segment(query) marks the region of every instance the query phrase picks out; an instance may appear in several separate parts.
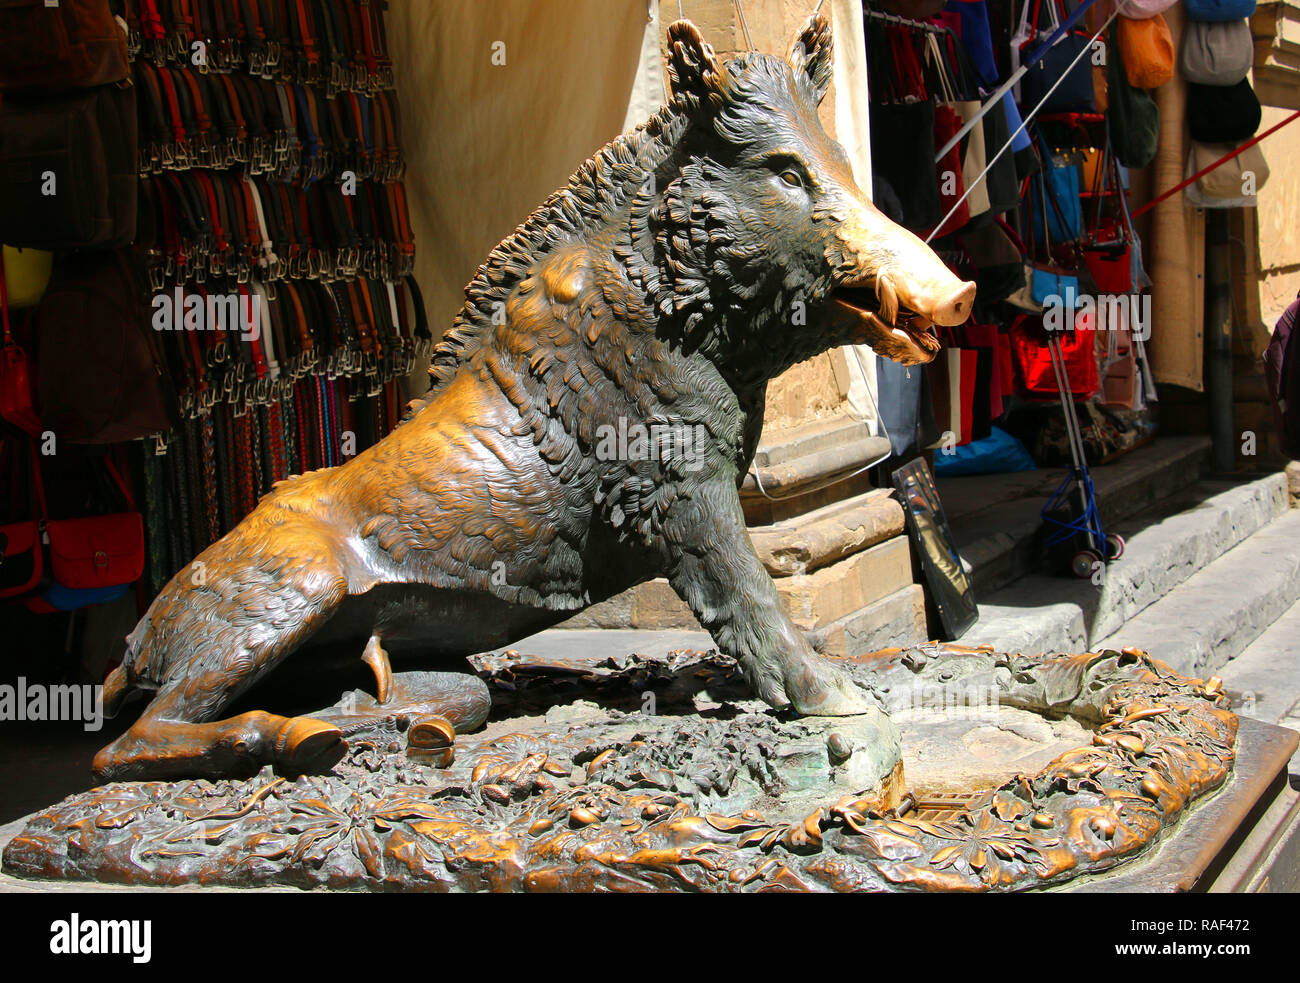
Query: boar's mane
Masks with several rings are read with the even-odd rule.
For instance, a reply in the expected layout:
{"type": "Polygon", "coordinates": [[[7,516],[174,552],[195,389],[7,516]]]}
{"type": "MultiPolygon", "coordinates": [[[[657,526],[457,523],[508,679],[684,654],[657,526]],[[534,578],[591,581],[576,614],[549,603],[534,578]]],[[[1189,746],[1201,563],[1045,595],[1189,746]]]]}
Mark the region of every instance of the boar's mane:
{"type": "MultiPolygon", "coordinates": [[[[801,300],[810,308],[830,290],[831,269],[783,271],[783,265],[757,255],[759,248],[781,245],[778,239],[742,239],[743,220],[726,192],[725,160],[771,121],[817,106],[820,96],[816,82],[772,55],[751,52],[731,60],[717,91],[707,105],[689,90],[675,91],[670,102],[641,126],[602,147],[488,256],[466,288],[466,302],[434,349],[429,370],[432,380],[428,393],[412,402],[406,420],[425,407],[456,375],[458,368],[492,340],[495,314],[545,255],[618,224],[611,250],[626,272],[624,296],[605,296],[619,323],[610,330],[649,331],[687,355],[698,352],[718,364],[733,391],[759,389],[776,373],[828,347],[810,313],[806,328],[785,330],[794,301],[801,300]]],[[[822,211],[813,216],[814,223],[838,217],[822,211]]]]}

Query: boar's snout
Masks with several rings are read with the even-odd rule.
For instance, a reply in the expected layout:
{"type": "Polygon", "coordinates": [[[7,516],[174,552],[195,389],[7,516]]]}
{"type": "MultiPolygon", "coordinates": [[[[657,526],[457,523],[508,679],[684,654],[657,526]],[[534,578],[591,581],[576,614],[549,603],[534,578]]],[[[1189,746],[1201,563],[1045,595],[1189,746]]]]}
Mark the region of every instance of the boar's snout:
{"type": "Polygon", "coordinates": [[[953,277],[953,283],[939,285],[933,295],[917,295],[906,301],[906,306],[928,318],[934,325],[945,326],[957,326],[962,324],[970,317],[977,287],[974,282],[963,282],[953,277]]]}
{"type": "Polygon", "coordinates": [[[831,319],[846,342],[868,344],[880,355],[907,365],[930,362],[942,347],[931,329],[935,326],[958,326],[971,316],[977,286],[956,276],[925,243],[907,230],[892,222],[871,205],[863,203],[842,227],[838,245],[842,259],[838,265],[837,284],[832,293],[831,319]]]}

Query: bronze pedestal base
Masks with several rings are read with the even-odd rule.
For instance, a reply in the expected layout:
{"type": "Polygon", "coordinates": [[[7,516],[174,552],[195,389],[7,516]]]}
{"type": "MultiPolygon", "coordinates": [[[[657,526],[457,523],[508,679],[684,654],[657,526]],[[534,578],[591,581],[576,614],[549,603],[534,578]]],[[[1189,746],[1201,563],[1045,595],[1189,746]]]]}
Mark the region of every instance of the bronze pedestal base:
{"type": "Polygon", "coordinates": [[[937,798],[907,787],[897,731],[886,714],[849,718],[785,718],[749,700],[734,663],[709,652],[556,666],[511,653],[478,660],[496,705],[483,732],[456,737],[455,761],[444,769],[408,746],[409,720],[398,716],[352,730],[347,757],[329,774],[288,777],[265,771],[246,781],[117,782],[69,798],[34,817],[4,850],[4,871],[12,876],[152,885],[289,886],[354,890],[635,891],[1008,891],[1060,885],[1080,875],[1101,873],[1151,854],[1169,831],[1230,778],[1238,723],[1216,683],[1184,678],[1139,651],[1025,658],[947,644],[903,650],[843,663],[888,706],[954,706],[970,693],[994,694],[997,702],[1050,717],[1071,716],[1086,724],[1092,741],[1057,756],[1036,774],[1012,776],[994,790],[937,798]]]}

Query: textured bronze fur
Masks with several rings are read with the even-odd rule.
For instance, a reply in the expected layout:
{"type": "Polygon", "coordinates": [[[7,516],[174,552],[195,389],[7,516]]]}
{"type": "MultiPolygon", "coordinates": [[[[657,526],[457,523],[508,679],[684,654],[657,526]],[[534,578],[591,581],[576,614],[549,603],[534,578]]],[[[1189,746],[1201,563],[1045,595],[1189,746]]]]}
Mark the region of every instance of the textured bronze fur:
{"type": "Polygon", "coordinates": [[[918,239],[881,216],[857,189],[844,151],[825,135],[816,115],[832,71],[830,28],[817,18],[799,35],[787,60],[756,53],[722,64],[688,21],[670,27],[671,102],[647,123],[603,148],[490,255],[468,287],[466,304],[434,353],[431,388],[391,435],[346,464],[282,481],[243,522],[172,579],[128,638],[127,654],[107,686],[111,708],[133,689],[158,691],[140,721],[96,758],[96,773],[106,779],[243,772],[269,762],[290,770],[326,766],[343,751],[338,730],[316,720],[255,712],[215,721],[232,700],[301,646],[297,662],[344,649],[378,666],[382,654],[446,667],[473,652],[505,645],[639,582],[664,575],[765,701],[806,713],[849,714],[864,708],[864,693],[815,653],[789,619],[747,536],[737,490],[759,440],[766,382],[786,368],[834,345],[865,341],[898,360],[925,361],[937,350],[926,326],[964,321],[975,289],[958,281],[918,239]],[[602,434],[639,425],[693,441],[689,452],[602,454],[602,434]]]}

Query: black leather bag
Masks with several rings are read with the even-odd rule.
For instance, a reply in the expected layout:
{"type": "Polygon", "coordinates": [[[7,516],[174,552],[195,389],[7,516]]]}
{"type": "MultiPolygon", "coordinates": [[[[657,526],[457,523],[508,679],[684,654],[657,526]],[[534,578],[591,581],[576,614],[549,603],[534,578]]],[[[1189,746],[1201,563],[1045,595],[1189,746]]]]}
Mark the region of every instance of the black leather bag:
{"type": "Polygon", "coordinates": [[[936,174],[934,132],[934,103],[926,101],[913,103],[873,104],[871,108],[871,144],[873,148],[873,182],[876,186],[887,185],[895,197],[898,214],[885,213],[893,220],[913,231],[928,230],[937,224],[944,214],[936,174]]]}
{"type": "Polygon", "coordinates": [[[56,250],[125,245],[135,238],[138,181],[136,100],[134,88],[108,85],[64,96],[37,99],[7,98],[0,107],[0,241],[14,246],[56,250]]]}
{"type": "MultiPolygon", "coordinates": [[[[1041,112],[1095,111],[1089,34],[1076,28],[1068,31],[1027,70],[1020,83],[1020,104],[1027,113],[1043,102],[1041,112]]],[[[1030,21],[1035,29],[1030,39],[1020,46],[1022,64],[1037,53],[1045,39],[1066,19],[1066,12],[1058,0],[1026,0],[1026,5],[1033,3],[1030,21]],[[1047,9],[1047,24],[1042,23],[1042,7],[1047,9]]]]}
{"type": "Polygon", "coordinates": [[[1248,139],[1257,132],[1262,120],[1261,105],[1248,80],[1243,79],[1235,85],[1221,86],[1193,83],[1188,86],[1186,114],[1191,138],[1201,143],[1220,144],[1235,144],[1248,139]]]}

